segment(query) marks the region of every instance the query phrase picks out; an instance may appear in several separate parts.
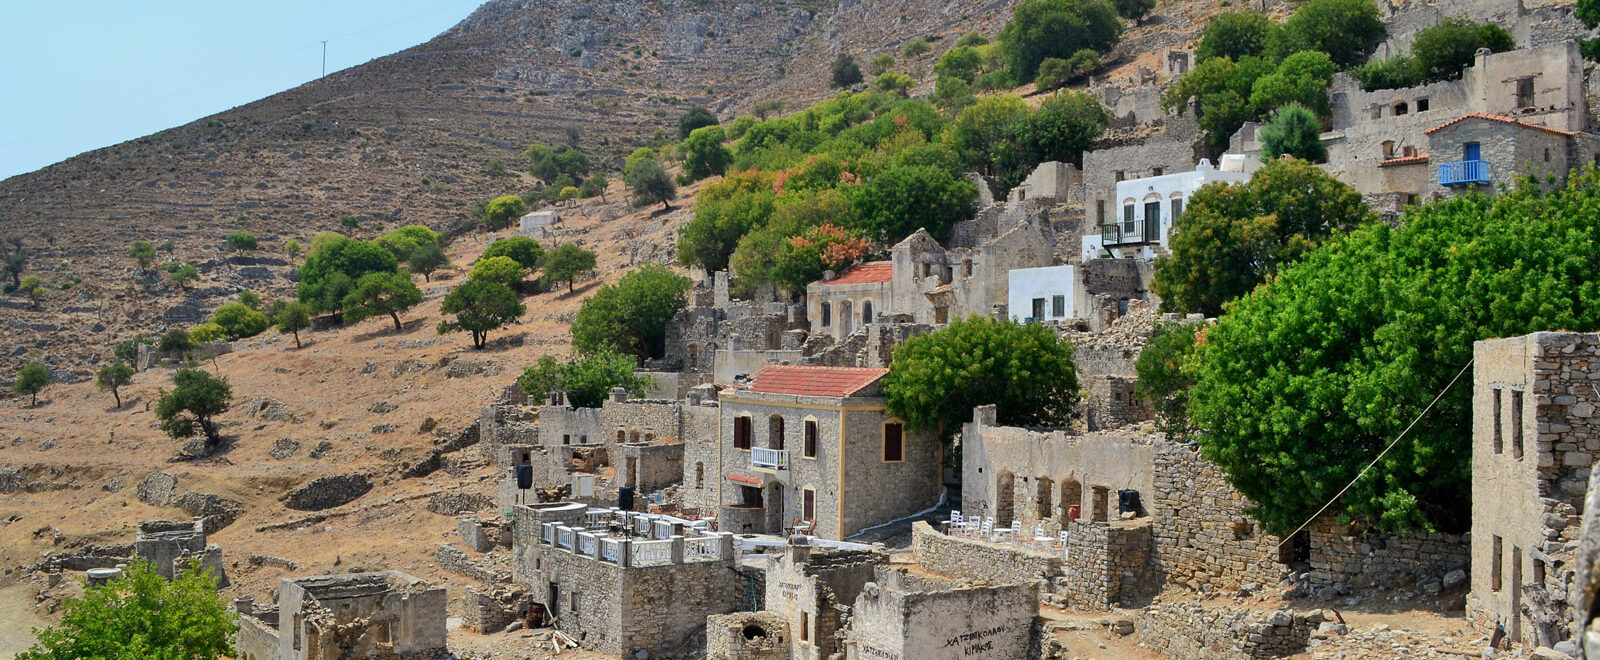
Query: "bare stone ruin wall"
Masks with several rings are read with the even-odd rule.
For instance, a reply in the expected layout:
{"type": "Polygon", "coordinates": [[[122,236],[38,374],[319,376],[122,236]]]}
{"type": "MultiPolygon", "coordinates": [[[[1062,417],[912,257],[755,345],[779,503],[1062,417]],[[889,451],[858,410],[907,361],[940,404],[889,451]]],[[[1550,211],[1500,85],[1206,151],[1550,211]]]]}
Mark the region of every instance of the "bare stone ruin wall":
{"type": "Polygon", "coordinates": [[[1193,603],[1170,603],[1144,609],[1136,618],[1136,627],[1143,645],[1169,660],[1250,660],[1285,657],[1305,650],[1311,631],[1316,627],[1312,620],[1321,621],[1320,611],[1314,614],[1285,611],[1266,613],[1241,608],[1211,607],[1193,603]]]}
{"type": "Polygon", "coordinates": [[[1069,525],[1064,564],[1064,576],[1056,581],[1055,591],[1069,598],[1074,606],[1081,609],[1104,610],[1128,600],[1152,596],[1160,590],[1158,575],[1149,569],[1148,562],[1151,546],[1149,519],[1141,519],[1136,522],[1117,522],[1108,524],[1076,522],[1069,525]]]}
{"type": "Polygon", "coordinates": [[[951,536],[940,533],[924,522],[914,523],[913,550],[918,563],[925,569],[938,574],[958,577],[991,584],[1011,584],[1053,579],[1063,574],[1063,561],[1061,555],[1032,552],[1020,552],[1013,546],[951,536]]]}

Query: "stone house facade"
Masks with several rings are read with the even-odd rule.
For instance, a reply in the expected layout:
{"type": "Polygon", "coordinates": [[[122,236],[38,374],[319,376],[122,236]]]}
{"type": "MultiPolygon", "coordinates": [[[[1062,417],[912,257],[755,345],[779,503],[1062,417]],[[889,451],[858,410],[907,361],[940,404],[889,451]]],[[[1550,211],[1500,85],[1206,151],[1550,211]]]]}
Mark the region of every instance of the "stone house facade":
{"type": "Polygon", "coordinates": [[[737,533],[778,533],[808,520],[811,534],[834,541],[936,505],[941,497],[942,445],[932,434],[912,431],[887,412],[880,381],[888,369],[771,365],[756,373],[747,386],[721,392],[718,464],[714,472],[720,529],[737,533]]]}
{"type": "Polygon", "coordinates": [[[868,548],[835,548],[813,543],[808,536],[794,536],[782,552],[768,554],[766,562],[766,591],[764,612],[775,615],[791,632],[786,660],[826,660],[839,651],[838,634],[849,621],[840,610],[853,604],[866,584],[874,580],[878,569],[888,563],[888,556],[883,552],[868,548]]]}
{"type": "Polygon", "coordinates": [[[892,274],[892,313],[910,315],[913,322],[938,325],[969,316],[996,317],[999,306],[1008,302],[1011,270],[1057,265],[1054,253],[1055,233],[1042,217],[1029,217],[999,230],[998,234],[972,247],[943,248],[926,230],[918,230],[891,248],[892,274]]]}
{"type": "Polygon", "coordinates": [[[1037,583],[982,585],[960,583],[902,569],[880,567],[873,582],[866,584],[852,605],[849,625],[844,634],[845,657],[852,659],[958,660],[979,659],[1007,660],[1039,656],[1040,636],[1033,620],[1038,616],[1039,599],[1037,583]]]}
{"type": "Polygon", "coordinates": [[[399,571],[378,572],[285,579],[280,584],[276,607],[258,607],[250,596],[236,600],[240,628],[235,642],[240,660],[431,660],[446,654],[446,590],[399,571]]]}
{"type": "Polygon", "coordinates": [[[1081,254],[1084,260],[1098,259],[1103,251],[1117,258],[1136,258],[1152,259],[1167,252],[1173,224],[1182,213],[1188,198],[1203,186],[1217,182],[1230,184],[1248,181],[1250,176],[1244,172],[1244,157],[1239,155],[1224,155],[1221,168],[1213,166],[1210,160],[1202,159],[1192,170],[1160,174],[1148,177],[1127,179],[1117,182],[1115,188],[1116,216],[1099,226],[1099,232],[1083,236],[1081,254]]]}
{"type": "Polygon", "coordinates": [[[1595,136],[1528,123],[1513,117],[1484,113],[1471,113],[1427,130],[1430,156],[1435,159],[1436,175],[1429,183],[1432,197],[1447,197],[1474,190],[1492,194],[1501,186],[1515,187],[1518,177],[1530,176],[1541,186],[1548,187],[1547,178],[1562,183],[1572,167],[1594,161],[1595,136]]]}
{"type": "Polygon", "coordinates": [[[1467,603],[1468,617],[1487,626],[1502,622],[1512,640],[1545,647],[1572,637],[1573,612],[1567,598],[1575,578],[1574,554],[1589,474],[1600,451],[1600,417],[1595,416],[1600,397],[1593,384],[1600,381],[1600,334],[1539,332],[1518,337],[1481,341],[1474,344],[1471,590],[1467,603]]]}
{"type": "Polygon", "coordinates": [[[893,303],[893,268],[891,262],[878,261],[861,264],[850,268],[834,278],[811,283],[807,287],[806,296],[808,317],[811,323],[810,333],[828,336],[840,341],[860,327],[874,322],[884,315],[897,313],[893,303]]]}

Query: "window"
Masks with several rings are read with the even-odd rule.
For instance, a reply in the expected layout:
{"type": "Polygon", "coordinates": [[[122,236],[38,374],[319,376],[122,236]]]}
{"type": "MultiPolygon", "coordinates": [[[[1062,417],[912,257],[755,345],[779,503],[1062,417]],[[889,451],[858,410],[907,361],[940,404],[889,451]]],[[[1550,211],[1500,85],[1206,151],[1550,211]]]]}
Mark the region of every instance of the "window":
{"type": "Polygon", "coordinates": [[[898,462],[904,460],[903,430],[903,424],[896,422],[886,422],[883,428],[883,461],[888,462],[898,462]]]}
{"type": "Polygon", "coordinates": [[[1421,98],[1416,100],[1416,112],[1425,112],[1429,110],[1429,98],[1421,98]]]}
{"type": "Polygon", "coordinates": [[[1371,109],[1370,118],[1374,120],[1381,118],[1382,114],[1382,106],[1377,104],[1372,104],[1371,109]]]}
{"type": "Polygon", "coordinates": [[[1492,390],[1493,400],[1493,441],[1492,445],[1494,454],[1499,454],[1503,453],[1502,410],[1502,394],[1503,390],[1496,388],[1492,390]]]}
{"type": "Polygon", "coordinates": [[[868,324],[873,322],[873,308],[872,301],[868,300],[862,303],[862,324],[868,324]]]}
{"type": "Polygon", "coordinates": [[[831,305],[827,302],[820,302],[820,309],[821,327],[829,327],[831,324],[831,305]]]}
{"type": "Polygon", "coordinates": [[[1534,106],[1534,79],[1531,77],[1516,80],[1515,99],[1516,100],[1515,107],[1518,109],[1530,108],[1534,106]]]}
{"type": "Polygon", "coordinates": [[[1402,116],[1408,114],[1409,110],[1406,102],[1402,101],[1397,103],[1393,106],[1393,112],[1394,116],[1402,116]]]}
{"type": "Polygon", "coordinates": [[[579,593],[575,591],[570,592],[570,612],[576,614],[579,608],[579,593]]]}
{"type": "Polygon", "coordinates": [[[1054,295],[1052,298],[1051,308],[1052,306],[1052,318],[1060,318],[1065,316],[1065,295],[1054,295]]]}
{"type": "Polygon", "coordinates": [[[1152,167],[1151,170],[1151,176],[1162,176],[1165,170],[1161,167],[1152,167]]]}
{"type": "Polygon", "coordinates": [[[1492,537],[1490,586],[1492,591],[1500,591],[1502,584],[1502,539],[1497,535],[1492,537]]]}
{"type": "Polygon", "coordinates": [[[1136,219],[1135,215],[1136,211],[1133,204],[1129,203],[1123,205],[1123,217],[1124,231],[1129,233],[1133,232],[1136,219]]]}
{"type": "Polygon", "coordinates": [[[295,614],[293,621],[293,637],[292,644],[293,650],[301,650],[302,644],[303,614],[295,614]]]}
{"type": "Polygon", "coordinates": [[[807,611],[802,610],[800,614],[800,641],[805,642],[809,642],[809,615],[807,611]]]}
{"type": "Polygon", "coordinates": [[[811,521],[815,519],[815,489],[807,488],[802,490],[803,496],[803,504],[802,511],[804,520],[811,521]]]}
{"type": "Polygon", "coordinates": [[[752,421],[749,416],[742,416],[734,418],[734,432],[733,445],[735,449],[741,449],[748,450],[751,446],[751,431],[752,421]]]}
{"type": "Polygon", "coordinates": [[[1392,140],[1386,140],[1382,142],[1382,158],[1385,160],[1391,159],[1395,157],[1395,142],[1392,140]]]}
{"type": "Polygon", "coordinates": [[[969,260],[964,260],[963,265],[964,278],[970,278],[974,272],[972,260],[968,259],[969,260]]]}
{"type": "Polygon", "coordinates": [[[1176,222],[1182,214],[1184,209],[1184,199],[1180,197],[1172,199],[1170,203],[1171,209],[1171,221],[1176,222]]]}
{"type": "Polygon", "coordinates": [[[1545,572],[1546,570],[1544,561],[1539,559],[1534,559],[1532,563],[1533,577],[1533,583],[1537,585],[1543,585],[1545,578],[1545,572]]]}
{"type": "Polygon", "coordinates": [[[804,423],[804,440],[803,447],[804,457],[809,458],[817,458],[817,443],[818,429],[816,420],[807,419],[804,423]]]}
{"type": "MultiPolygon", "coordinates": [[[[1104,199],[1096,199],[1096,217],[1097,225],[1106,225],[1106,205],[1104,199]]],[[[1597,159],[1600,159],[1600,155],[1597,155],[1597,159]]]]}
{"type": "Polygon", "coordinates": [[[781,450],[785,448],[784,441],[784,421],[782,417],[778,415],[771,415],[769,420],[768,449],[781,450]]]}
{"type": "Polygon", "coordinates": [[[620,428],[616,433],[616,442],[620,444],[626,442],[626,432],[620,428]]]}
{"type": "Polygon", "coordinates": [[[1029,320],[1037,322],[1045,318],[1045,312],[1046,298],[1033,298],[1031,302],[1031,315],[1029,320]]]}
{"type": "Polygon", "coordinates": [[[571,438],[570,434],[563,434],[563,438],[562,445],[571,445],[571,438]]]}
{"type": "Polygon", "coordinates": [[[1512,451],[1514,459],[1523,459],[1523,416],[1522,412],[1523,404],[1523,392],[1519,390],[1511,390],[1511,416],[1512,451]]]}
{"type": "Polygon", "coordinates": [[[1550,162],[1550,152],[1549,148],[1543,148],[1543,158],[1544,162],[1550,162]]]}
{"type": "Polygon", "coordinates": [[[1115,182],[1121,182],[1126,179],[1125,172],[1121,170],[1117,170],[1115,173],[1115,182]]]}
{"type": "Polygon", "coordinates": [[[704,462],[697,462],[696,466],[695,489],[702,489],[704,485],[704,462]]]}

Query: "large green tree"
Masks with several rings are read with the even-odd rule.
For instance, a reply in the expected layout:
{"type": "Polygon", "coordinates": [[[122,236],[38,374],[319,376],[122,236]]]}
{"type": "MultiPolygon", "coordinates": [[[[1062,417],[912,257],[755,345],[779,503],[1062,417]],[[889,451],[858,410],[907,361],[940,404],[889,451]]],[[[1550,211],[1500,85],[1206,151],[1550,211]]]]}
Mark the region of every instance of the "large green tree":
{"type": "Polygon", "coordinates": [[[155,411],[161,429],[174,439],[184,439],[199,434],[204,436],[207,448],[214,448],[220,441],[220,427],[214,418],[229,409],[232,397],[231,385],[226,377],[213,375],[202,369],[182,366],[173,376],[174,389],[163,391],[157,403],[155,411]]]}
{"type": "Polygon", "coordinates": [[[911,428],[938,431],[946,438],[959,431],[962,423],[970,420],[974,407],[995,404],[999,423],[1010,425],[1065,425],[1075,418],[1080,395],[1072,344],[1060,338],[1054,329],[1038,324],[1024,324],[975,316],[954,321],[942,329],[909,339],[894,351],[890,370],[883,382],[889,413],[904,419],[911,428]]]}
{"type": "Polygon", "coordinates": [[[724,145],[725,133],[721,126],[714,125],[695,129],[684,142],[684,174],[692,182],[711,176],[724,174],[733,157],[724,145]]]}
{"type": "Polygon", "coordinates": [[[1019,80],[1034,80],[1039,65],[1046,57],[1069,58],[1080,49],[1090,49],[1106,54],[1117,42],[1122,32],[1122,25],[1114,6],[1106,0],[1026,0],[1015,8],[1012,16],[999,34],[999,50],[1010,63],[1012,75],[1019,80]]]}
{"type": "Polygon", "coordinates": [[[544,257],[544,250],[539,242],[531,238],[523,236],[511,236],[495,240],[483,253],[479,259],[501,256],[509,258],[518,263],[523,269],[531,271],[539,267],[544,257]]]}
{"type": "Polygon", "coordinates": [[[671,202],[677,195],[676,185],[658,159],[650,158],[632,164],[625,175],[625,180],[631,192],[631,204],[636,207],[647,206],[658,202],[663,204],[664,209],[671,209],[671,202]]]}
{"type": "Polygon", "coordinates": [[[579,357],[568,363],[559,363],[551,356],[543,356],[536,366],[526,368],[516,383],[531,397],[537,400],[547,400],[553,392],[565,392],[568,405],[583,408],[598,408],[609,398],[612,388],[623,387],[632,398],[642,396],[654,383],[649,377],[635,375],[636,360],[633,356],[605,349],[579,357]]]}
{"type": "Polygon", "coordinates": [[[157,573],[152,563],[140,559],[129,565],[120,577],[104,585],[86,587],[83,597],[68,597],[63,603],[63,616],[58,626],[35,631],[37,643],[17,656],[18,660],[211,660],[237,655],[230,644],[238,628],[223,599],[217,593],[217,578],[192,566],[183,569],[172,581],[157,573]]]}
{"type": "Polygon", "coordinates": [[[1222,313],[1225,303],[1239,297],[1271,278],[1284,266],[1298,260],[1329,236],[1375,220],[1376,216],[1363,202],[1359,192],[1304,160],[1282,159],[1269,162],[1243,184],[1210,183],[1195,193],[1173,228],[1169,256],[1158,257],[1152,289],[1162,297],[1163,310],[1182,312],[1200,312],[1212,317],[1222,313]]]}
{"type": "Polygon", "coordinates": [[[427,246],[440,247],[441,235],[425,226],[419,225],[408,225],[399,228],[375,238],[373,242],[389,251],[396,257],[397,261],[403,261],[409,258],[420,248],[427,246]]]}
{"type": "Polygon", "coordinates": [[[1327,161],[1327,151],[1321,140],[1321,126],[1315,112],[1298,103],[1292,102],[1278,109],[1261,132],[1261,140],[1263,145],[1262,156],[1263,161],[1270,162],[1286,155],[1314,163],[1322,163],[1327,161]]]}
{"type": "Polygon", "coordinates": [[[596,264],[596,254],[574,243],[565,243],[550,252],[544,261],[544,276],[547,283],[564,282],[568,283],[569,293],[573,290],[576,280],[581,274],[593,270],[596,264]]]}
{"type": "Polygon", "coordinates": [[[500,283],[469,280],[455,287],[442,301],[441,313],[456,315],[456,321],[445,321],[438,324],[437,331],[441,334],[460,331],[469,332],[475,349],[481,349],[485,346],[489,332],[514,321],[527,311],[514,291],[500,283]]]}
{"type": "Polygon", "coordinates": [[[526,203],[521,197],[514,195],[506,195],[491,199],[484,205],[484,220],[487,228],[493,230],[507,227],[527,213],[526,203]]]}
{"type": "Polygon", "coordinates": [[[1192,358],[1197,336],[1203,326],[1181,322],[1168,322],[1157,326],[1154,333],[1140,352],[1135,365],[1136,376],[1135,395],[1147,401],[1155,414],[1157,424],[1170,439],[1181,441],[1187,439],[1190,429],[1187,410],[1187,394],[1194,384],[1192,358]]]}
{"type": "Polygon", "coordinates": [[[341,311],[344,300],[354,288],[355,282],[368,273],[397,272],[398,261],[393,253],[373,242],[353,240],[336,233],[324,233],[315,239],[304,263],[299,270],[301,278],[297,286],[298,299],[319,313],[335,313],[341,311]]]}
{"type": "Polygon", "coordinates": [[[395,272],[383,273],[370,273],[361,277],[356,283],[355,288],[344,300],[344,321],[353,324],[370,317],[387,314],[391,317],[396,331],[404,329],[398,315],[423,301],[421,292],[406,274],[395,272]]]}
{"type": "Polygon", "coordinates": [[[1206,25],[1194,52],[1197,63],[1215,58],[1224,57],[1236,61],[1246,57],[1261,56],[1267,52],[1279,26],[1264,14],[1250,10],[1239,10],[1214,16],[1206,25]]]}
{"type": "Polygon", "coordinates": [[[1324,52],[1341,68],[1353,66],[1363,61],[1370,50],[1387,35],[1380,11],[1373,0],[1308,0],[1282,25],[1283,37],[1288,52],[1306,50],[1324,52]]]}
{"type": "Polygon", "coordinates": [[[697,129],[710,126],[716,126],[720,123],[716,115],[703,107],[695,106],[686,111],[680,118],[678,122],[678,140],[685,140],[697,129]]]}
{"type": "Polygon", "coordinates": [[[571,326],[572,346],[582,353],[612,349],[642,358],[659,357],[664,353],[666,324],[687,304],[687,292],[693,284],[689,279],[659,265],[647,264],[623,276],[616,284],[603,286],[583,302],[571,326]]]}
{"type": "Polygon", "coordinates": [[[1318,249],[1260,289],[1236,302],[1200,342],[1189,408],[1203,451],[1256,506],[1254,513],[1269,533],[1286,534],[1332,500],[1332,512],[1389,530],[1418,528],[1460,533],[1470,526],[1472,375],[1446,388],[1471,361],[1474,341],[1556,329],[1586,332],[1600,331],[1600,279],[1600,178],[1591,170],[1572,177],[1565,189],[1545,194],[1532,185],[1495,197],[1472,195],[1411,209],[1400,228],[1373,222],[1318,249]],[[1442,398],[1365,476],[1356,476],[1443,392],[1442,398]],[[1354,479],[1351,489],[1335,501],[1335,495],[1354,479]]]}
{"type": "Polygon", "coordinates": [[[848,193],[858,227],[870,237],[886,243],[894,243],[920,228],[925,228],[937,240],[946,241],[955,223],[973,217],[977,186],[973,182],[942,169],[929,166],[901,166],[884,171],[865,184],[849,188],[848,193]]]}

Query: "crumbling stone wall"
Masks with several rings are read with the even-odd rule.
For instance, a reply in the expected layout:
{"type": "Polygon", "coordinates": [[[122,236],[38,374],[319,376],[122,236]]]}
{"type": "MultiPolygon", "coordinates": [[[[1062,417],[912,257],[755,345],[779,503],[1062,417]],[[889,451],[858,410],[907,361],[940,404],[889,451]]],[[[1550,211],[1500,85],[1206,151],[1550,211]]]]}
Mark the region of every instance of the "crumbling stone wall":
{"type": "Polygon", "coordinates": [[[913,551],[919,566],[934,573],[992,584],[1030,583],[1035,580],[1049,581],[1063,574],[1064,566],[1063,557],[1058,554],[1021,550],[1009,544],[999,544],[942,534],[924,522],[919,521],[913,525],[913,551]]]}
{"type": "Polygon", "coordinates": [[[1083,414],[1084,422],[1089,431],[1116,428],[1152,419],[1153,412],[1143,399],[1135,396],[1135,379],[1118,376],[1089,376],[1080,380],[1084,389],[1083,414]]]}
{"type": "Polygon", "coordinates": [[[709,616],[706,623],[706,660],[791,660],[791,637],[789,629],[782,617],[768,612],[737,612],[737,613],[709,616]]]}
{"type": "Polygon", "coordinates": [[[1254,660],[1285,657],[1304,651],[1312,630],[1324,620],[1322,611],[1296,612],[1285,610],[1269,613],[1244,608],[1216,607],[1195,603],[1163,603],[1144,609],[1136,618],[1136,628],[1144,645],[1163,657],[1175,660],[1254,660]]]}
{"type": "Polygon", "coordinates": [[[846,658],[896,658],[925,660],[1008,660],[1038,656],[1039,638],[1033,619],[1038,615],[1038,588],[1035,582],[976,586],[908,575],[903,569],[880,568],[875,582],[867,585],[855,601],[845,636],[846,658]]]}
{"type": "Polygon", "coordinates": [[[1105,523],[1074,523],[1069,526],[1064,556],[1063,577],[1055,580],[1055,592],[1070,598],[1075,608],[1101,610],[1152,596],[1160,590],[1159,578],[1148,563],[1151,546],[1151,528],[1149,518],[1105,523]]]}
{"type": "Polygon", "coordinates": [[[619,486],[632,486],[639,495],[656,491],[679,482],[683,477],[684,443],[674,442],[662,444],[624,444],[617,447],[613,465],[615,469],[615,483],[619,486]]]}
{"type": "Polygon", "coordinates": [[[866,584],[875,578],[878,567],[887,564],[888,558],[884,552],[868,549],[843,549],[812,545],[809,537],[795,536],[781,552],[767,554],[764,608],[795,632],[790,649],[796,659],[827,658],[835,652],[838,632],[846,622],[839,609],[853,604],[866,584]]]}
{"type": "Polygon", "coordinates": [[[524,590],[513,588],[499,588],[486,592],[482,592],[470,586],[464,590],[461,602],[462,626],[467,629],[480,634],[488,634],[503,631],[514,622],[527,620],[534,605],[530,596],[524,590]]]}

